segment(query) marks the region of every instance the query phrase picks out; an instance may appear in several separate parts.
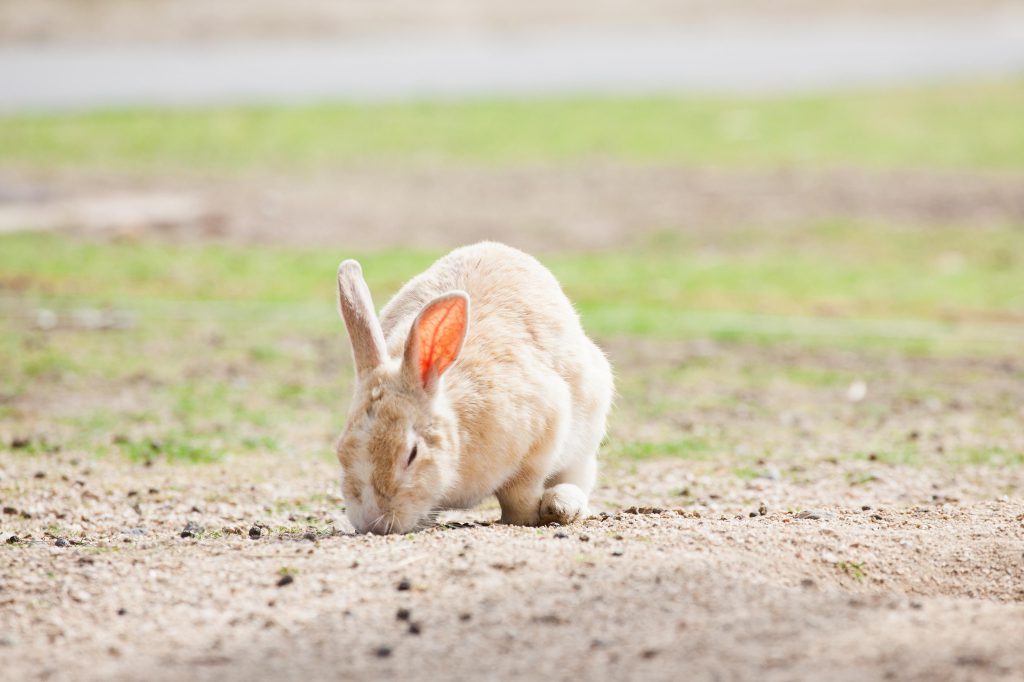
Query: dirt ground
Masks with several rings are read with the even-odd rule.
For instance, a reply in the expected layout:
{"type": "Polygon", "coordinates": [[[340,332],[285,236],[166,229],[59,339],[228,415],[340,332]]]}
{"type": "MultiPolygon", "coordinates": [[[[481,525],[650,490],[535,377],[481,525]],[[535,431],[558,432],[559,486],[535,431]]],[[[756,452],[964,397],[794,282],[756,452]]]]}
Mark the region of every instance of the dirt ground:
{"type": "Polygon", "coordinates": [[[894,469],[888,482],[851,489],[844,466],[820,465],[805,470],[806,484],[767,478],[727,486],[720,477],[693,474],[685,463],[651,463],[598,492],[599,505],[609,511],[572,527],[532,529],[494,526],[495,510],[449,517],[453,524],[405,537],[353,536],[339,511],[331,463],[250,460],[192,474],[162,464],[147,468],[21,459],[4,463],[5,536],[13,529],[21,539],[0,551],[2,635],[7,679],[381,679],[496,679],[818,679],[827,669],[829,679],[1018,679],[1024,671],[1024,504],[998,493],[1004,484],[1022,484],[969,472],[952,476],[894,469]],[[44,530],[54,522],[82,528],[83,534],[60,541],[44,530]],[[679,491],[699,489],[702,502],[682,506],[679,491]],[[204,529],[195,537],[180,537],[190,522],[204,529]]]}
{"type": "Polygon", "coordinates": [[[141,41],[196,41],[298,38],[358,38],[372,33],[411,31],[514,31],[563,27],[653,26],[700,21],[720,22],[746,18],[778,20],[826,15],[857,16],[867,14],[930,16],[1022,7],[1019,0],[829,0],[820,3],[807,0],[619,0],[546,2],[542,0],[527,0],[511,3],[488,0],[440,0],[429,3],[402,0],[374,3],[345,0],[295,0],[285,3],[268,0],[148,0],[144,4],[131,0],[6,0],[0,10],[0,40],[19,43],[141,41]]]}
{"type": "MultiPolygon", "coordinates": [[[[238,457],[210,465],[137,464],[75,452],[30,456],[12,450],[0,457],[0,641],[6,680],[341,679],[817,679],[1012,680],[1024,674],[1024,470],[998,459],[1023,449],[1024,366],[1016,358],[926,359],[701,342],[607,342],[625,393],[613,417],[613,441],[669,429],[722,444],[690,458],[609,463],[594,497],[594,517],[571,527],[517,528],[498,525],[496,504],[443,517],[446,525],[408,536],[355,536],[345,519],[326,427],[309,452],[238,457]],[[962,449],[1004,453],[972,464],[947,460],[962,449]],[[887,451],[909,442],[920,461],[896,462],[887,451]],[[785,379],[815,369],[836,373],[836,381],[785,379]],[[851,395],[848,378],[861,377],[866,390],[851,395]]],[[[19,409],[27,424],[47,411],[82,409],[82,395],[63,400],[25,400],[19,409]]]]}
{"type": "Polygon", "coordinates": [[[229,175],[38,171],[0,168],[0,230],[30,226],[142,236],[154,233],[169,239],[215,238],[244,243],[312,244],[360,249],[402,246],[440,248],[496,238],[526,249],[608,248],[646,240],[673,231],[702,233],[838,219],[915,226],[939,225],[1002,226],[1024,221],[1024,177],[1020,174],[915,170],[877,171],[848,168],[814,169],[723,169],[601,163],[588,165],[492,168],[475,166],[377,165],[292,174],[245,173],[229,175]]]}

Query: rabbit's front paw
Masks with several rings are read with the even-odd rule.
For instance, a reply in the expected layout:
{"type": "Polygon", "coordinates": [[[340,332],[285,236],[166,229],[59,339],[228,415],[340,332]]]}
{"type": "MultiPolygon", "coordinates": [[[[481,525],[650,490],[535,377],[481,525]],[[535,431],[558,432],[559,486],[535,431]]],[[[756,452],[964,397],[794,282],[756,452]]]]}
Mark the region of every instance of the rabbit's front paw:
{"type": "Polygon", "coordinates": [[[565,525],[575,522],[586,515],[588,499],[586,494],[577,486],[569,483],[564,483],[551,487],[545,491],[540,502],[540,522],[544,524],[555,522],[565,525]]]}

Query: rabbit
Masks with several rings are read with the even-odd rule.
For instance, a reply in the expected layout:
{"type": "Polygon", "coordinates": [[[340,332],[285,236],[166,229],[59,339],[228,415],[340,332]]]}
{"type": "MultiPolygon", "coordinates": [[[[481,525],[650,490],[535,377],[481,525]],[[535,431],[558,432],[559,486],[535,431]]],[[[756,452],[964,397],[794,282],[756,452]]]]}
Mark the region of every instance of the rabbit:
{"type": "Polygon", "coordinates": [[[358,533],[405,533],[428,526],[442,509],[470,509],[492,494],[497,496],[503,523],[521,525],[568,524],[586,516],[597,473],[597,452],[604,435],[614,392],[613,373],[607,357],[584,333],[578,315],[552,273],[532,256],[501,243],[485,242],[456,249],[404,285],[377,317],[360,265],[352,259],[341,263],[338,270],[338,307],[350,338],[356,374],[354,396],[336,452],[343,470],[342,482],[347,516],[358,533]]]}

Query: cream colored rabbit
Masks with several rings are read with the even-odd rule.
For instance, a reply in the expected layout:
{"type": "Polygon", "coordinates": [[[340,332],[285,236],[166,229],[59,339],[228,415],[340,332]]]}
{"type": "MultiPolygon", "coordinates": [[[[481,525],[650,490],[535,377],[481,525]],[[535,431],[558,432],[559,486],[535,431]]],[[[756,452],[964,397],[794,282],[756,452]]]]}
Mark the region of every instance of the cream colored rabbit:
{"type": "Polygon", "coordinates": [[[499,499],[502,522],[526,525],[551,522],[570,523],[587,514],[588,497],[596,480],[597,456],[613,394],[612,370],[602,351],[584,334],[578,316],[553,275],[533,257],[507,246],[486,242],[454,250],[404,286],[377,317],[358,262],[345,260],[338,269],[339,307],[350,336],[357,375],[353,402],[338,446],[348,518],[359,532],[409,532],[430,520],[439,509],[470,508],[492,493],[499,499]]]}

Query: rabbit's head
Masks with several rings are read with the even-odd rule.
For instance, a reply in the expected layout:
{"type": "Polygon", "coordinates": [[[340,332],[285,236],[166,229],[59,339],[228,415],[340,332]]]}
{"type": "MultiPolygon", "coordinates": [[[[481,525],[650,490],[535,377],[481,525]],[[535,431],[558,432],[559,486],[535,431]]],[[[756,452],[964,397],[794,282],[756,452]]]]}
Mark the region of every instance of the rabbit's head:
{"type": "Polygon", "coordinates": [[[469,298],[463,291],[452,291],[427,303],[412,322],[401,358],[390,358],[384,336],[358,262],[348,259],[338,269],[339,308],[350,336],[356,373],[355,394],[337,453],[343,469],[343,490],[348,517],[357,531],[378,533],[409,532],[428,519],[457,478],[459,437],[457,418],[444,393],[443,375],[456,360],[466,335],[469,316],[469,298]]]}

